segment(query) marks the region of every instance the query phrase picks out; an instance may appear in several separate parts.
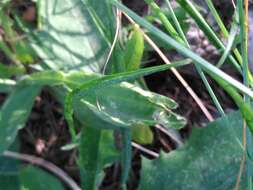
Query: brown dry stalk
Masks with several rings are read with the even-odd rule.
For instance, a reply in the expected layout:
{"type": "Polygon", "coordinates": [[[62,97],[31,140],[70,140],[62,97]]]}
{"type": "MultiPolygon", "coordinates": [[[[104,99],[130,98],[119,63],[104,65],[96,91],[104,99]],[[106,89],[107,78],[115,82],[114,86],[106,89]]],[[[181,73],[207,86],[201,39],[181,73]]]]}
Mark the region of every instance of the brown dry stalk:
{"type": "MultiPolygon", "coordinates": [[[[210,112],[207,109],[200,98],[198,96],[189,85],[181,75],[175,68],[171,68],[171,70],[176,77],[181,83],[192,97],[200,108],[206,117],[209,121],[214,121],[214,119],[210,112]]],[[[142,29],[140,29],[145,39],[149,44],[157,53],[166,64],[171,64],[171,63],[168,59],[155,43],[149,37],[142,29]]],[[[124,16],[134,25],[138,26],[139,28],[139,25],[125,13],[123,11],[124,16]]]]}
{"type": "MultiPolygon", "coordinates": [[[[246,155],[244,154],[241,159],[239,171],[237,177],[236,183],[234,188],[232,189],[235,190],[239,190],[241,180],[243,173],[244,167],[245,165],[246,155]]],[[[243,129],[242,144],[245,151],[246,149],[246,140],[247,126],[245,121],[244,123],[243,129]]]]}
{"type": "Polygon", "coordinates": [[[131,145],[142,152],[143,152],[155,158],[158,158],[159,156],[159,154],[148,149],[134,142],[132,142],[131,145]]]}

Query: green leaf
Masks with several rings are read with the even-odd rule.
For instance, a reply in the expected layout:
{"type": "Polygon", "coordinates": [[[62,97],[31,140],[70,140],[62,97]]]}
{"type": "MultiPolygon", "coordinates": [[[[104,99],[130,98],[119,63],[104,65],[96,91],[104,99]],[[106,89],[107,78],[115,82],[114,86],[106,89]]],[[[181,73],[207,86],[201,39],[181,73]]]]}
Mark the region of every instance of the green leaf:
{"type": "Polygon", "coordinates": [[[122,168],[121,179],[121,185],[123,189],[126,185],[126,184],[129,174],[131,167],[132,154],[131,137],[131,133],[130,129],[126,128],[121,128],[120,130],[122,141],[121,161],[122,168]]]}
{"type": "Polygon", "coordinates": [[[208,73],[208,74],[212,74],[224,80],[237,89],[247,95],[253,98],[253,91],[246,86],[236,80],[216,67],[187,48],[182,45],[160,30],[156,27],[149,23],[144,19],[139,16],[125,6],[119,2],[115,0],[110,0],[111,3],[134,19],[138,24],[142,26],[154,35],[164,41],[166,44],[171,46],[181,54],[187,57],[192,59],[195,63],[200,65],[202,69],[208,73]]]}
{"type": "Polygon", "coordinates": [[[1,156],[0,157],[0,189],[13,190],[18,190],[19,185],[18,170],[19,166],[19,162],[16,160],[8,158],[1,156]]]}
{"type": "MultiPolygon", "coordinates": [[[[142,159],[142,163],[141,180],[139,190],[146,190],[155,189],[164,190],[172,189],[183,190],[194,190],[198,189],[205,190],[216,190],[233,189],[235,184],[239,169],[241,157],[243,156],[244,152],[241,143],[243,120],[241,116],[238,112],[236,112],[207,125],[205,128],[195,128],[189,140],[183,147],[168,154],[162,153],[159,158],[153,161],[143,158],[142,159]]],[[[243,177],[241,184],[244,188],[245,182],[243,177]]]]}
{"type": "Polygon", "coordinates": [[[17,86],[15,90],[11,93],[1,108],[0,113],[0,152],[2,152],[8,148],[15,139],[16,136],[19,129],[23,128],[28,118],[32,108],[35,97],[37,96],[40,91],[40,87],[36,86],[17,86]]]}
{"type": "Polygon", "coordinates": [[[249,103],[244,101],[244,100],[240,94],[236,91],[234,87],[233,87],[223,80],[220,79],[215,76],[213,76],[213,77],[218,84],[225,90],[234,101],[239,109],[241,113],[247,124],[247,125],[253,135],[253,111],[249,103]]]}
{"type": "Polygon", "coordinates": [[[144,38],[142,33],[138,27],[136,26],[135,26],[131,37],[128,41],[126,45],[125,53],[124,54],[124,58],[126,69],[126,71],[136,70],[140,68],[142,56],[143,56],[144,48],[144,38]]]}
{"type": "Polygon", "coordinates": [[[21,66],[12,66],[14,65],[8,66],[0,63],[0,78],[10,78],[12,76],[20,74],[25,74],[25,68],[21,66]]]}
{"type": "Polygon", "coordinates": [[[26,167],[20,171],[19,176],[22,189],[23,188],[26,190],[63,190],[65,189],[61,183],[57,178],[46,172],[38,168],[36,168],[32,166],[27,166],[29,167],[26,167]]]}
{"type": "MultiPolygon", "coordinates": [[[[82,185],[83,189],[88,189],[92,190],[97,188],[101,181],[102,170],[106,165],[110,164],[115,161],[119,158],[119,153],[116,149],[114,143],[113,132],[108,130],[101,130],[86,126],[82,128],[81,137],[79,148],[80,154],[80,158],[79,165],[81,169],[82,185]]],[[[94,123],[89,123],[90,127],[94,123]]]]}
{"type": "Polygon", "coordinates": [[[154,136],[153,135],[152,130],[149,128],[150,127],[142,124],[137,124],[133,126],[132,125],[131,132],[131,133],[133,141],[134,141],[140,144],[151,144],[153,141],[154,136]]]}
{"type": "Polygon", "coordinates": [[[41,169],[37,168],[34,167],[30,165],[27,167],[21,168],[18,160],[6,157],[0,157],[0,189],[13,190],[45,190],[45,189],[50,190],[63,190],[65,189],[59,180],[55,177],[41,169]]]}
{"type": "Polygon", "coordinates": [[[139,123],[154,124],[158,121],[163,120],[161,112],[168,116],[172,113],[165,111],[167,110],[177,108],[177,104],[172,100],[164,96],[143,90],[136,86],[129,83],[122,83],[118,85],[114,85],[109,88],[103,88],[96,90],[96,96],[92,95],[88,95],[86,96],[82,95],[81,98],[89,102],[94,105],[99,104],[100,110],[96,107],[98,111],[106,113],[112,117],[120,119],[121,121],[129,126],[133,124],[139,123]],[[161,106],[161,101],[164,101],[162,105],[161,106]]]}
{"type": "Polygon", "coordinates": [[[7,79],[1,79],[0,77],[0,93],[7,93],[11,92],[14,88],[16,84],[17,83],[13,80],[7,79]]]}
{"type": "MultiPolygon", "coordinates": [[[[103,88],[117,84],[118,84],[124,81],[136,79],[136,78],[150,74],[160,71],[162,71],[172,67],[179,66],[190,63],[186,60],[183,61],[168,65],[164,65],[146,68],[144,69],[140,69],[136,71],[132,71],[121,73],[110,75],[104,76],[100,78],[88,81],[81,85],[77,88],[70,92],[68,94],[65,98],[64,109],[65,107],[65,117],[71,130],[74,131],[74,124],[72,116],[74,111],[73,108],[73,103],[75,98],[82,97],[87,97],[91,94],[95,94],[93,92],[103,88]]],[[[159,114],[157,114],[157,119],[160,119],[159,114]]],[[[94,108],[96,109],[100,112],[101,112],[98,108],[94,108]]],[[[126,115],[121,113],[122,117],[126,115]]]]}
{"type": "Polygon", "coordinates": [[[44,61],[48,68],[55,70],[63,70],[67,71],[72,70],[86,70],[96,72],[100,72],[105,62],[112,34],[105,34],[105,31],[109,31],[114,30],[113,23],[109,21],[114,18],[111,8],[103,1],[77,0],[64,0],[60,1],[56,0],[46,0],[44,1],[40,1],[39,9],[39,13],[41,17],[41,25],[40,32],[36,32],[33,41],[33,47],[37,53],[44,61]]]}

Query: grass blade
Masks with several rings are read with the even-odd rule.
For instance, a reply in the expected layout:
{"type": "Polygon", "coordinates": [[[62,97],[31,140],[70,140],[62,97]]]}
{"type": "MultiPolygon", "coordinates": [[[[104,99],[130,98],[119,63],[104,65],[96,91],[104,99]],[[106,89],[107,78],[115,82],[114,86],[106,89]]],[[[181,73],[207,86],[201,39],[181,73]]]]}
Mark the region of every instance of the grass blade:
{"type": "Polygon", "coordinates": [[[149,31],[154,35],[165,42],[166,43],[171,46],[175,49],[180,53],[191,59],[202,67],[202,69],[209,73],[214,75],[226,81],[237,89],[253,98],[253,91],[244,85],[214,66],[207,61],[188,49],[176,41],[160,30],[156,27],[149,23],[144,19],[139,16],[125,6],[118,2],[114,0],[110,0],[111,2],[121,10],[125,12],[137,22],[137,23],[145,28],[149,31]]]}

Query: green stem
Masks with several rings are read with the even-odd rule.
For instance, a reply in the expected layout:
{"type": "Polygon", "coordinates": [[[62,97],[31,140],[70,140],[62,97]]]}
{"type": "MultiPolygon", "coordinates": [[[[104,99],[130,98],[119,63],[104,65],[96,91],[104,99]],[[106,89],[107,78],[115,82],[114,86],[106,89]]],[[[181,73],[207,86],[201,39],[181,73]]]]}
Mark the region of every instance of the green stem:
{"type": "MultiPolygon", "coordinates": [[[[240,27],[240,34],[242,46],[241,47],[243,63],[243,79],[245,86],[249,86],[249,75],[247,75],[251,72],[249,70],[248,53],[248,8],[247,4],[245,7],[246,7],[244,10],[243,0],[238,0],[237,3],[239,15],[240,27]]],[[[248,190],[252,190],[252,176],[250,170],[251,163],[250,162],[250,158],[248,158],[252,156],[252,148],[253,146],[252,141],[252,137],[248,130],[247,131],[247,142],[246,147],[247,145],[247,151],[249,155],[249,157],[247,157],[247,181],[248,187],[247,185],[248,190]]],[[[244,100],[246,104],[250,105],[250,100],[248,96],[246,95],[244,95],[244,100]]],[[[247,0],[244,2],[247,3],[247,0]]]]}
{"type": "MultiPolygon", "coordinates": [[[[195,65],[196,69],[210,96],[213,102],[221,116],[224,116],[225,114],[225,113],[216,96],[207,79],[204,73],[199,65],[195,65]]],[[[175,25],[176,26],[181,38],[184,40],[184,44],[190,49],[191,49],[188,41],[178,20],[169,1],[170,0],[166,0],[166,2],[169,8],[170,12],[172,16],[173,21],[175,25]]]]}
{"type": "Polygon", "coordinates": [[[165,14],[162,11],[158,5],[152,0],[145,0],[145,1],[151,8],[159,19],[160,19],[168,33],[177,41],[182,44],[184,44],[184,42],[177,32],[173,26],[167,18],[165,14]]]}
{"type": "MultiPolygon", "coordinates": [[[[220,39],[212,29],[200,13],[190,0],[177,0],[177,1],[180,5],[195,21],[199,27],[205,34],[208,38],[217,48],[223,50],[221,51],[225,51],[225,47],[223,43],[220,39]]],[[[231,55],[229,55],[229,59],[230,61],[235,67],[238,71],[240,74],[241,72],[241,68],[236,59],[231,55]]]]}
{"type": "MultiPolygon", "coordinates": [[[[205,0],[211,12],[219,27],[225,38],[228,38],[229,37],[229,33],[226,27],[220,17],[213,4],[212,0],[205,0]]],[[[236,47],[233,51],[240,65],[241,63],[242,65],[242,58],[240,54],[240,53],[236,47]]]]}

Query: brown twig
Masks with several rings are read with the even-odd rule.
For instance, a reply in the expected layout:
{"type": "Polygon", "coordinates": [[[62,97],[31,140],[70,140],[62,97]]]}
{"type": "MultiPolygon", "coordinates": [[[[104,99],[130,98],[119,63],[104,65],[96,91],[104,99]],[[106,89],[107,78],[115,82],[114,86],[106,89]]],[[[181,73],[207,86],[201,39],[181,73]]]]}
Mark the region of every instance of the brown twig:
{"type": "Polygon", "coordinates": [[[156,128],[169,137],[179,146],[182,146],[183,144],[184,143],[180,140],[182,139],[180,139],[176,136],[168,131],[168,130],[161,126],[157,124],[156,126],[155,124],[155,128],[156,128]]]}
{"type": "Polygon", "coordinates": [[[159,156],[159,154],[148,149],[134,142],[130,143],[132,144],[132,146],[141,151],[155,158],[158,158],[159,156]]]}
{"type": "MultiPolygon", "coordinates": [[[[232,189],[235,190],[239,190],[241,180],[243,173],[244,168],[246,159],[246,157],[245,153],[244,153],[241,159],[239,171],[237,177],[236,183],[234,188],[232,189]]],[[[246,149],[246,141],[247,143],[246,139],[247,127],[246,122],[244,122],[243,131],[242,140],[242,144],[245,151],[246,149]]]]}
{"type": "Polygon", "coordinates": [[[59,178],[67,185],[73,190],[81,190],[81,189],[72,178],[67,175],[64,171],[55,165],[41,158],[35,156],[8,151],[4,151],[3,156],[20,160],[27,162],[31,164],[39,166],[49,171],[59,178]]]}

